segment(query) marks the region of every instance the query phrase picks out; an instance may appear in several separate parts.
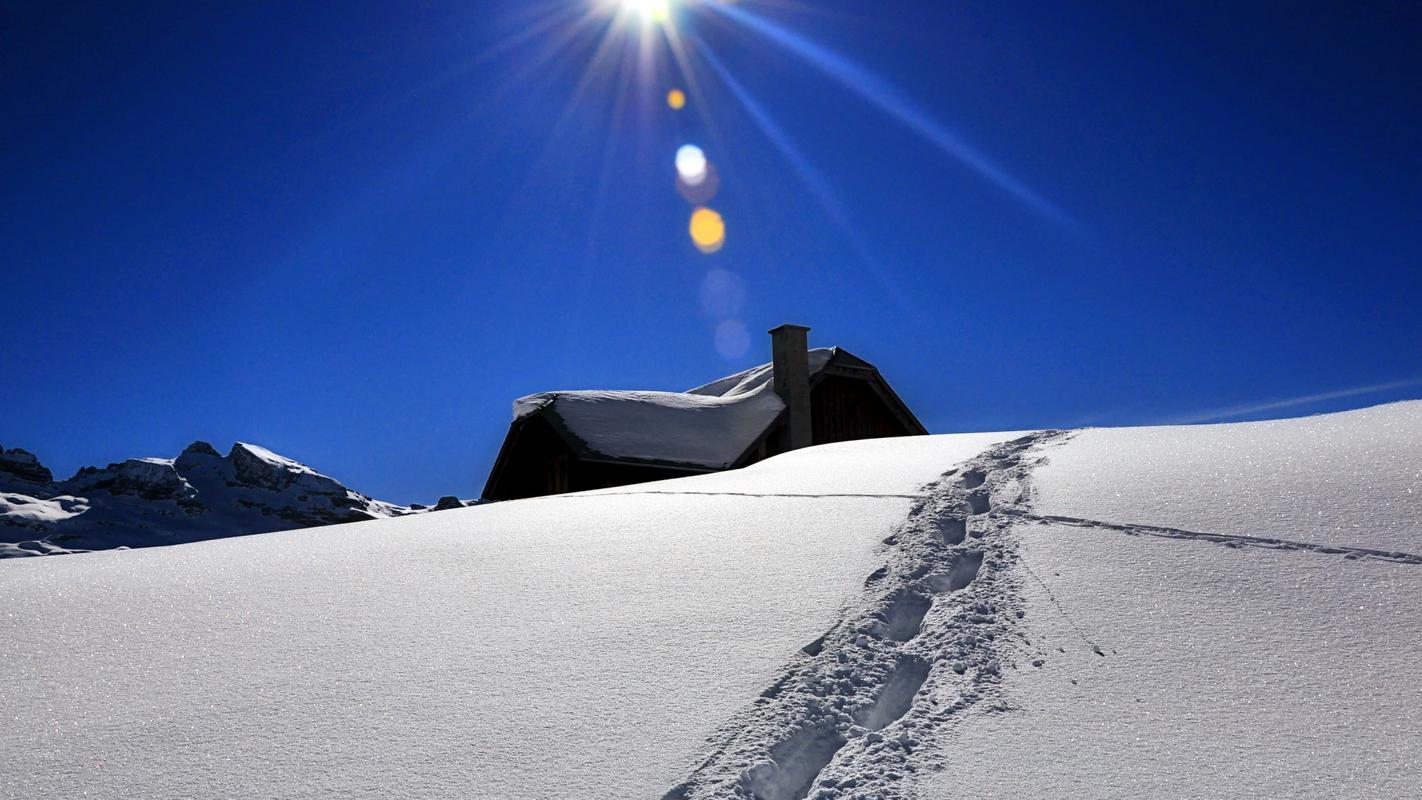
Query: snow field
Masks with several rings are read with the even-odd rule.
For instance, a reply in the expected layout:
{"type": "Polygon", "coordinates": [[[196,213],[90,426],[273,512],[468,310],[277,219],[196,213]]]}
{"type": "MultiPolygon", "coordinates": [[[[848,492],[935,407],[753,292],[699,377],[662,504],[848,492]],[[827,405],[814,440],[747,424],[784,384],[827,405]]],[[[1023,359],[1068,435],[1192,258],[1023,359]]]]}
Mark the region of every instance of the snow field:
{"type": "Polygon", "coordinates": [[[273,796],[560,798],[660,796],[694,769],[703,741],[769,685],[792,654],[836,623],[866,577],[884,564],[878,543],[903,520],[919,487],[1002,436],[973,435],[915,440],[908,458],[877,441],[826,447],[822,472],[812,451],[794,453],[789,470],[771,460],[736,473],[648,485],[655,490],[715,491],[711,494],[602,493],[502,503],[405,518],[211,541],[176,547],[6,562],[0,586],[0,675],[7,687],[0,747],[12,755],[0,797],[135,796],[154,798],[273,796]]]}
{"type": "Polygon", "coordinates": [[[0,567],[0,676],[8,686],[0,746],[15,754],[0,796],[387,796],[524,798],[647,797],[668,800],[885,800],[950,797],[1391,798],[1413,796],[1422,784],[1422,543],[1422,403],[1406,403],[1323,417],[1232,425],[925,437],[845,443],[796,451],[735,472],[390,520],[141,551],[18,561],[0,567]]]}

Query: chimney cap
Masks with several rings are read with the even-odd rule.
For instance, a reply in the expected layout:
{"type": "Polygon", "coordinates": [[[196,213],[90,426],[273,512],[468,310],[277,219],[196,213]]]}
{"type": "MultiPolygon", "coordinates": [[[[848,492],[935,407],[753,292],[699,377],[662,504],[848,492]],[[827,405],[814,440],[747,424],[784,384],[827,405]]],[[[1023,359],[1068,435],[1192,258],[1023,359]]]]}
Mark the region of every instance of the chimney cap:
{"type": "Polygon", "coordinates": [[[807,332],[811,330],[809,326],[787,323],[778,326],[767,332],[773,334],[779,331],[789,329],[805,331],[807,332]]]}

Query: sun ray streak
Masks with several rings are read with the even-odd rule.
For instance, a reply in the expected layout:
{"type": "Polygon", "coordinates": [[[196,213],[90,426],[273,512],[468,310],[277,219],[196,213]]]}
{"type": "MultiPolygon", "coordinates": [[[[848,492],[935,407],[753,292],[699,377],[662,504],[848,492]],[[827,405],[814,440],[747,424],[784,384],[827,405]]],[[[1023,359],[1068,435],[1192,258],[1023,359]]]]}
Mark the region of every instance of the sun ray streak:
{"type": "Polygon", "coordinates": [[[593,195],[583,252],[583,257],[577,277],[577,296],[580,300],[573,306],[567,328],[569,337],[580,336],[585,318],[586,306],[582,299],[589,297],[597,274],[596,266],[601,231],[616,168],[615,159],[619,137],[622,131],[631,92],[631,87],[625,82],[619,82],[614,100],[610,136],[603,144],[597,181],[593,195]]]}
{"type": "Polygon", "coordinates": [[[579,38],[594,31],[598,26],[604,26],[604,38],[609,35],[606,30],[609,24],[605,18],[593,11],[587,11],[568,24],[559,26],[548,32],[548,36],[526,62],[518,66],[501,84],[494,95],[500,99],[525,87],[532,77],[544,70],[556,59],[565,55],[579,38]]]}
{"type": "MultiPolygon", "coordinates": [[[[724,146],[724,141],[715,120],[709,112],[710,105],[707,101],[697,73],[690,60],[687,47],[687,41],[675,26],[667,26],[665,33],[670,51],[677,65],[682,79],[685,83],[692,100],[693,111],[701,121],[713,141],[719,146],[724,146]]],[[[706,50],[698,45],[698,50],[706,50]]]]}
{"type": "Polygon", "coordinates": [[[469,61],[468,67],[481,66],[529,42],[543,37],[559,28],[570,31],[576,36],[576,29],[591,20],[600,17],[596,9],[589,8],[579,11],[576,6],[570,6],[539,17],[533,18],[531,22],[517,32],[507,36],[493,43],[469,61]]]}
{"type": "Polygon", "coordinates": [[[1074,231],[1079,230],[1079,225],[1063,211],[1007,172],[956,134],[939,124],[894,86],[835,53],[793,32],[730,3],[713,2],[701,5],[780,45],[921,136],[943,152],[971,169],[1040,215],[1058,225],[1074,231]]]}
{"type": "Polygon", "coordinates": [[[769,115],[761,105],[712,52],[698,40],[693,40],[697,46],[697,52],[736,99],[745,109],[752,119],[791,166],[848,241],[858,258],[871,269],[888,290],[900,308],[917,317],[921,315],[915,304],[900,285],[895,274],[874,255],[854,225],[847,209],[821,173],[811,165],[787,134],[769,115]]]}
{"type": "Polygon", "coordinates": [[[586,96],[593,84],[600,80],[604,80],[609,71],[607,67],[610,60],[616,58],[621,62],[617,68],[610,71],[615,74],[626,70],[626,43],[614,33],[619,21],[614,21],[605,31],[583,74],[578,81],[570,98],[552,127],[550,141],[556,140],[563,132],[578,110],[584,107],[587,101],[586,96]]]}
{"type": "Polygon", "coordinates": [[[1224,421],[1237,418],[1298,407],[1318,403],[1392,391],[1422,387],[1422,378],[1410,379],[1323,392],[1290,398],[1211,410],[1177,417],[1160,424],[1193,424],[1224,421]]]}
{"type": "MultiPolygon", "coordinates": [[[[593,53],[587,61],[587,66],[558,116],[549,127],[536,156],[514,196],[526,196],[534,183],[546,170],[550,161],[558,154],[557,143],[564,137],[576,114],[587,102],[587,94],[597,80],[607,80],[607,75],[617,75],[626,71],[629,54],[629,44],[616,32],[623,19],[602,19],[603,29],[593,53]]],[[[501,219],[500,227],[508,226],[510,217],[514,212],[514,205],[509,205],[501,219]]],[[[611,147],[615,142],[608,142],[605,146],[611,147]]]]}

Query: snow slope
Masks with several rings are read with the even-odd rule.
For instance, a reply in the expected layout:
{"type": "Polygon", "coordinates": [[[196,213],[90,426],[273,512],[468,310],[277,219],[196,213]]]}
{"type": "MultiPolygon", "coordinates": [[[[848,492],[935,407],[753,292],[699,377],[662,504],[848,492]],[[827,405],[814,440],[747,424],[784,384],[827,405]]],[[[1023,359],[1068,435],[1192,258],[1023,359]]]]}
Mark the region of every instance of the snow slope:
{"type": "Polygon", "coordinates": [[[0,748],[11,755],[0,796],[20,798],[92,795],[161,798],[263,796],[555,798],[658,797],[694,767],[702,741],[770,683],[786,658],[828,628],[881,559],[874,547],[902,520],[920,486],[1004,436],[987,434],[842,444],[789,454],[741,471],[573,496],[500,503],[430,515],[141,550],[5,562],[0,580],[0,678],[7,687],[0,748]]]}
{"type": "Polygon", "coordinates": [[[826,800],[977,797],[1386,798],[1415,796],[1422,783],[1422,514],[1416,468],[1422,448],[1422,401],[1322,417],[1233,425],[926,437],[847,443],[796,451],[735,472],[399,519],[146,550],[0,564],[0,679],[7,685],[0,744],[10,758],[0,796],[284,796],[826,800]]]}
{"type": "Polygon", "coordinates": [[[951,748],[940,753],[944,768],[919,788],[922,797],[1016,798],[1049,788],[1078,797],[1309,797],[1398,798],[1422,795],[1422,556],[1422,451],[1422,403],[1412,402],[1310,418],[1244,424],[1081,431],[1066,444],[1046,451],[1047,464],[1034,472],[1036,521],[1017,527],[1024,638],[1003,650],[1009,669],[999,700],[1010,712],[972,711],[956,722],[951,748]]]}

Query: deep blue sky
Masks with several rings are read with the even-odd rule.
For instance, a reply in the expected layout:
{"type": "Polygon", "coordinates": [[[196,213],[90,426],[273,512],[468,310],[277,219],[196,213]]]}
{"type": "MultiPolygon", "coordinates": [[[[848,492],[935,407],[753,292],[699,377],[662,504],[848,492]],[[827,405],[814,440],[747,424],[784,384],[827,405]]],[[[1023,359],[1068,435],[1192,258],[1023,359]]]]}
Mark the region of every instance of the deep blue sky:
{"type": "Polygon", "coordinates": [[[686,2],[672,10],[701,92],[679,113],[662,101],[668,88],[690,85],[662,45],[637,69],[638,26],[574,25],[587,3],[484,2],[9,5],[0,59],[0,235],[5,263],[0,443],[31,449],[58,472],[135,455],[174,455],[191,439],[256,441],[386,500],[477,495],[519,395],[558,388],[682,389],[769,358],[765,330],[784,320],[811,325],[813,345],[838,344],[875,363],[933,432],[1292,415],[1422,395],[1422,23],[1416,4],[1108,3],[751,2],[718,12],[686,2]],[[684,142],[702,145],[722,180],[712,205],[727,221],[726,247],[704,256],[687,239],[688,206],[673,187],[673,152],[684,142]],[[729,318],[750,332],[748,352],[719,353],[714,332],[729,318]],[[701,296],[710,270],[725,270],[745,291],[701,296]],[[1251,411],[1247,407],[1328,393],[1340,396],[1251,411]],[[700,52],[710,52],[736,84],[733,89],[700,52]],[[611,58],[593,59],[606,33],[611,58]]]}

